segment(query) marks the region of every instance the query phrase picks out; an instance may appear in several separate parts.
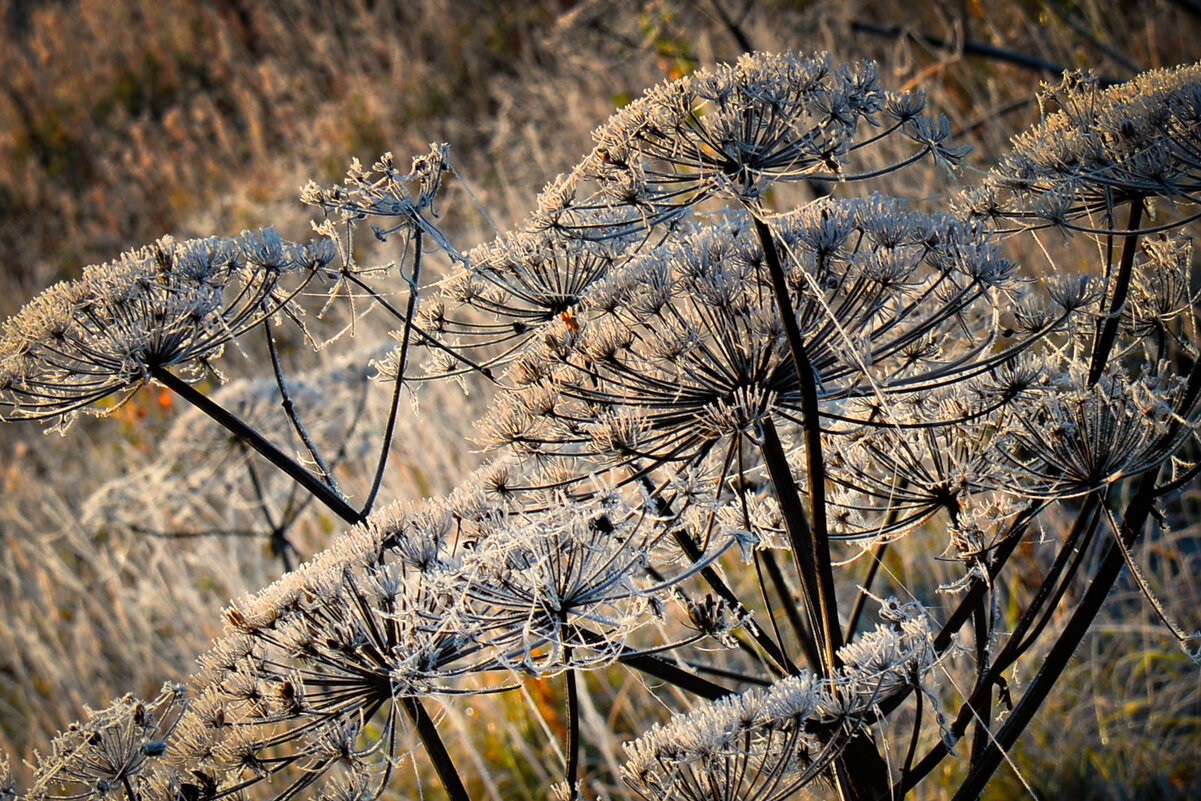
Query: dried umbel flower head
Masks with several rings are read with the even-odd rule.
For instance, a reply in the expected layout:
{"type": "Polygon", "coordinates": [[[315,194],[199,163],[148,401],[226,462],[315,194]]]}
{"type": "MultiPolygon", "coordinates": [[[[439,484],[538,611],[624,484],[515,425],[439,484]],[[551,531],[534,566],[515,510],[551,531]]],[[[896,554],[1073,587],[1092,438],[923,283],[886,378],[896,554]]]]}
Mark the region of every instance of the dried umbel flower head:
{"type": "Polygon", "coordinates": [[[380,530],[364,526],[342,537],[337,547],[225,611],[232,630],[200,659],[202,669],[194,679],[202,701],[181,720],[172,755],[177,763],[202,768],[214,791],[242,788],[261,781],[271,782],[281,797],[289,797],[315,782],[334,780],[338,766],[374,775],[376,796],[393,760],[401,757],[400,717],[431,692],[456,692],[442,681],[477,668],[481,649],[452,608],[453,580],[409,572],[404,563],[372,559],[369,552],[379,545],[380,530]]]}
{"type": "Polygon", "coordinates": [[[1190,285],[1190,277],[1193,251],[1191,238],[1179,235],[1170,237],[1161,233],[1157,238],[1149,238],[1141,242],[1142,257],[1136,264],[1133,273],[1129,296],[1122,310],[1123,331],[1131,335],[1160,341],[1172,337],[1187,336],[1187,329],[1182,329],[1182,324],[1193,322],[1195,313],[1193,307],[1195,297],[1190,285]]]}
{"type": "Polygon", "coordinates": [[[866,714],[897,692],[919,687],[937,663],[928,622],[920,605],[886,602],[882,616],[886,621],[839,651],[843,667],[832,677],[821,680],[806,671],[778,680],[765,688],[730,695],[659,724],[624,747],[630,758],[622,767],[622,778],[640,796],[647,799],[693,798],[752,799],[759,801],[782,801],[822,775],[843,748],[866,723],[866,714]]]}
{"type": "Polygon", "coordinates": [[[345,222],[352,223],[360,219],[373,218],[397,221],[388,225],[372,225],[373,233],[382,240],[395,233],[421,231],[448,254],[457,255],[456,251],[433,220],[438,217],[434,204],[445,171],[449,169],[449,145],[445,143],[430,143],[430,153],[413,158],[410,172],[402,173],[398,170],[392,152],[386,153],[368,170],[355,158],[342,186],[323,188],[312,182],[301,189],[301,201],[322,208],[327,214],[336,214],[345,222]]]}
{"type": "MultiPolygon", "coordinates": [[[[519,354],[523,346],[555,320],[570,320],[578,310],[586,292],[625,259],[628,251],[642,243],[642,238],[616,237],[596,242],[563,239],[547,229],[502,236],[467,253],[463,269],[444,283],[443,299],[426,307],[420,315],[425,329],[439,336],[458,353],[470,355],[477,365],[502,363],[519,354]]],[[[463,362],[450,358],[451,370],[463,370],[463,362]]]]}
{"type": "Polygon", "coordinates": [[[1037,498],[1070,498],[1103,489],[1120,480],[1157,468],[1179,451],[1186,442],[1194,438],[1198,415],[1197,398],[1180,379],[1170,375],[1147,375],[1133,379],[1120,369],[1110,368],[1094,385],[1086,386],[1079,375],[1068,374],[1064,390],[1043,393],[1027,412],[1014,418],[1011,436],[1003,443],[1005,457],[1014,468],[1015,477],[1022,479],[1021,491],[1037,498]]]}
{"type": "Polygon", "coordinates": [[[832,443],[827,464],[829,477],[837,489],[830,499],[838,538],[869,538],[887,541],[921,525],[937,514],[945,513],[952,523],[969,516],[978,496],[989,492],[989,503],[995,502],[990,492],[1005,484],[1004,460],[996,448],[997,416],[981,415],[943,425],[865,427],[853,437],[839,438],[832,443]]]}
{"type": "Polygon", "coordinates": [[[184,687],[168,683],[154,700],[146,701],[127,695],[101,710],[89,710],[89,720],[76,724],[55,738],[51,745],[51,753],[38,759],[33,785],[27,797],[32,799],[77,798],[136,797],[131,788],[140,781],[140,775],[166,753],[166,744],[187,706],[184,687]]]}
{"type": "MultiPolygon", "coordinates": [[[[585,295],[585,311],[572,321],[546,327],[542,345],[522,358],[515,392],[484,421],[484,443],[541,458],[551,455],[591,458],[605,466],[694,463],[723,441],[732,452],[738,440],[755,439],[765,417],[802,421],[801,387],[773,298],[761,245],[749,221],[736,218],[674,239],[623,266],[585,295]]],[[[921,392],[987,371],[1017,351],[988,353],[995,328],[991,304],[997,292],[1011,285],[1013,267],[986,238],[948,219],[911,212],[901,202],[875,196],[856,200],[824,200],[766,221],[785,261],[786,279],[824,411],[849,424],[847,402],[859,398],[881,399],[921,392]]]]}
{"type": "Polygon", "coordinates": [[[272,317],[312,276],[336,258],[336,248],[326,239],[304,246],[283,241],[271,228],[234,239],[207,238],[178,242],[168,236],[143,249],[128,252],[115,261],[86,268],[80,281],[59,283],[34,299],[0,328],[0,415],[5,419],[59,419],[65,424],[81,409],[103,414],[112,408],[95,405],[114,396],[124,400],[163,368],[196,370],[219,356],[227,343],[272,317]]]}
{"type": "Polygon", "coordinates": [[[1012,222],[1027,227],[1058,226],[1068,228],[1119,228],[1124,222],[1112,218],[1116,206],[1154,196],[1192,204],[1201,186],[1201,156],[1196,145],[1201,133],[1201,64],[1144,72],[1129,82],[1103,89],[1092,79],[1070,74],[1051,95],[1060,108],[1042,123],[1014,138],[1012,150],[983,183],[960,200],[964,212],[970,216],[1012,222]],[[1085,215],[1100,218],[1090,223],[1079,222],[1085,215]]]}
{"type": "Polygon", "coordinates": [[[744,55],[736,64],[704,69],[651,89],[617,113],[593,135],[597,146],[573,173],[549,186],[540,200],[540,224],[574,236],[597,239],[616,229],[638,230],[678,217],[685,208],[717,193],[754,203],[775,180],[843,181],[856,179],[863,146],[880,142],[896,131],[918,146],[914,154],[882,170],[897,169],[928,154],[952,164],[965,152],[945,144],[950,130],[945,120],[931,121],[919,117],[925,104],[921,95],[888,93],[879,85],[874,63],[833,66],[828,54],[814,55],[754,53],[744,55]],[[617,214],[619,219],[600,229],[596,225],[597,213],[617,214]]]}
{"type": "Polygon", "coordinates": [[[0,754],[0,801],[15,801],[19,796],[16,783],[13,778],[9,761],[6,754],[0,754]]]}
{"type": "Polygon", "coordinates": [[[655,552],[669,539],[668,530],[637,509],[612,498],[596,504],[571,503],[564,497],[550,509],[510,515],[488,528],[462,562],[464,617],[479,629],[479,638],[497,653],[497,662],[525,674],[552,675],[571,668],[599,667],[632,650],[631,638],[636,631],[659,619],[669,588],[719,557],[730,543],[714,544],[699,563],[652,582],[646,577],[655,552]]]}

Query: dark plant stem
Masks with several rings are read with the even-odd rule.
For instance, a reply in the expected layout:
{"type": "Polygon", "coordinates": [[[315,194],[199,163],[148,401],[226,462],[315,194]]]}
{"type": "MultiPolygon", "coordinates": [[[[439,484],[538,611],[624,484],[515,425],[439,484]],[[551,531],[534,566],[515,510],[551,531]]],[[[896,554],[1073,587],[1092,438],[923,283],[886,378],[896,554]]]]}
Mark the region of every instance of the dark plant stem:
{"type": "Polygon", "coordinates": [[[621,663],[649,676],[663,680],[678,688],[686,691],[706,700],[716,700],[732,694],[733,691],[688,672],[682,669],[672,662],[656,656],[643,654],[630,654],[617,658],[621,663]]]}
{"type": "Polygon", "coordinates": [[[973,625],[974,644],[977,666],[977,675],[975,688],[968,703],[975,726],[968,765],[977,764],[989,741],[991,719],[992,699],[991,682],[986,681],[988,652],[988,645],[991,629],[988,619],[987,608],[987,596],[982,596],[973,610],[973,625]]]}
{"type": "MultiPolygon", "coordinates": [[[[1047,622],[1069,584],[1068,579],[1059,580],[1066,568],[1069,577],[1075,574],[1080,560],[1099,520],[1096,506],[1098,499],[1092,495],[1078,514],[1072,529],[1030,603],[1015,625],[1006,644],[983,675],[979,676],[972,691],[949,728],[952,738],[963,737],[973,721],[978,720],[985,698],[991,698],[992,688],[1003,682],[1002,673],[1026,651],[1047,622]]],[[[912,770],[905,771],[896,788],[898,796],[908,792],[951,753],[945,742],[938,742],[912,770]]],[[[956,611],[964,613],[962,621],[953,627],[948,623],[934,642],[940,653],[950,644],[950,635],[966,621],[967,615],[981,603],[989,583],[981,579],[974,583],[967,597],[956,611]]],[[[1020,536],[1013,536],[1002,545],[1010,545],[1005,552],[995,554],[989,575],[994,579],[1000,568],[1020,540],[1020,536]]],[[[977,764],[984,751],[977,752],[974,745],[971,764],[977,764]]]]}
{"type": "Polygon", "coordinates": [[[888,765],[880,755],[872,738],[866,731],[861,731],[850,739],[835,762],[835,774],[838,780],[840,795],[847,801],[889,801],[892,797],[888,765]]]}
{"type": "MultiPolygon", "coordinates": [[[[883,557],[888,548],[888,543],[884,542],[877,546],[873,553],[868,571],[861,585],[862,589],[857,596],[849,617],[844,638],[845,641],[850,641],[857,629],[859,621],[862,615],[871,586],[882,562],[883,557]]],[[[889,516],[895,518],[896,514],[894,509],[889,516]]]]}
{"type": "MultiPolygon", "coordinates": [[[[744,628],[772,662],[772,666],[782,675],[795,674],[797,669],[764,630],[749,619],[744,628]]],[[[711,588],[735,610],[745,608],[736,594],[730,589],[721,575],[709,565],[701,569],[701,576],[711,588]]],[[[688,532],[679,527],[673,527],[672,537],[691,562],[696,563],[702,560],[703,554],[700,548],[688,532]]],[[[662,497],[644,474],[639,480],[649,496],[654,500],[656,513],[665,519],[672,518],[674,513],[669,502],[662,497]]]]}
{"type": "Polygon", "coordinates": [[[308,491],[335,514],[347,523],[356,524],[363,520],[364,515],[349,504],[342,496],[287,455],[240,419],[196,389],[164,368],[152,368],[151,375],[155,380],[167,387],[231,432],[308,491]]]}
{"type": "Polygon", "coordinates": [[[971,583],[963,599],[935,636],[933,644],[936,651],[941,654],[951,645],[955,633],[966,623],[979,599],[988,591],[991,580],[997,577],[1024,535],[1026,528],[1036,515],[1038,507],[1031,506],[1019,513],[1002,536],[1000,544],[994,549],[988,568],[989,580],[977,578],[971,583]]]}
{"type": "Polygon", "coordinates": [[[1122,311],[1127,297],[1139,235],[1137,230],[1141,222],[1144,203],[1140,197],[1131,202],[1122,254],[1118,272],[1114,280],[1112,294],[1102,316],[1098,322],[1094,340],[1089,371],[1089,386],[1095,385],[1103,372],[1117,336],[1122,311]]]}
{"type": "Polygon", "coordinates": [[[710,4],[713,8],[715,14],[735,40],[739,48],[745,53],[750,53],[756,50],[741,24],[733,19],[720,0],[711,0],[710,4]]]}
{"type": "Polygon", "coordinates": [[[337,491],[332,474],[296,413],[294,404],[288,392],[278,356],[278,351],[269,322],[264,327],[270,360],[281,399],[281,405],[299,438],[305,446],[317,467],[321,477],[331,488],[337,491]]]}
{"type": "MultiPolygon", "coordinates": [[[[629,651],[618,656],[618,661],[626,666],[667,682],[674,686],[708,700],[716,700],[731,694],[731,690],[704,679],[681,668],[677,662],[651,654],[629,651]]],[[[575,631],[586,643],[600,645],[604,644],[604,638],[600,635],[578,627],[575,631]]]]}
{"type": "Polygon", "coordinates": [[[768,418],[762,422],[762,454],[779,503],[797,571],[800,577],[803,590],[803,599],[818,645],[821,656],[819,672],[825,674],[833,665],[828,646],[820,601],[820,583],[818,579],[812,535],[786,455],[772,421],[768,418]]]}
{"type": "MultiPolygon", "coordinates": [[[[569,668],[566,672],[566,702],[568,723],[566,748],[567,754],[566,773],[566,782],[574,797],[579,773],[579,757],[580,743],[579,720],[579,705],[577,681],[577,671],[569,668]]],[[[571,656],[571,648],[564,648],[565,661],[569,663],[571,656]]]]}
{"type": "Polygon", "coordinates": [[[1011,747],[1032,719],[1067,665],[1073,654],[1096,617],[1125,564],[1124,550],[1128,549],[1138,537],[1153,507],[1155,496],[1155,473],[1150,471],[1141,478],[1137,492],[1127,508],[1120,531],[1115,531],[1100,566],[1064,629],[1047,655],[1039,671],[978,762],[958,789],[952,801],[969,801],[978,797],[1002,761],[1004,752],[1011,747]]]}
{"type": "Polygon", "coordinates": [[[469,801],[469,796],[431,717],[418,698],[404,696],[401,701],[420,738],[451,801],[469,801]]]}
{"type": "Polygon", "coordinates": [[[900,783],[904,784],[910,772],[919,742],[924,708],[924,701],[925,697],[923,692],[919,691],[915,695],[915,703],[914,720],[909,744],[907,750],[905,759],[902,765],[900,783]]]}
{"type": "MultiPolygon", "coordinates": [[[[831,676],[839,666],[838,649],[842,643],[827,526],[825,492],[825,467],[822,450],[820,416],[815,372],[808,358],[789,293],[786,277],[769,227],[757,213],[752,216],[763,250],[779,314],[791,352],[800,390],[809,492],[811,523],[807,521],[784,449],[770,417],[761,421],[762,437],[761,450],[771,478],[796,558],[798,570],[806,587],[811,618],[815,618],[814,632],[820,632],[819,642],[824,676],[831,676]]],[[[834,772],[840,794],[845,798],[866,801],[887,798],[891,788],[888,768],[868,734],[860,732],[849,741],[835,763],[834,772]]]]}
{"type": "MultiPolygon", "coordinates": [[[[746,629],[754,640],[782,674],[794,674],[798,671],[795,666],[761,627],[749,620],[746,625],[746,629]]],[[[714,591],[735,609],[745,608],[741,601],[712,566],[707,566],[701,569],[701,576],[714,591]]],[[[685,531],[677,530],[674,534],[675,540],[691,561],[698,562],[704,557],[698,546],[685,531]]]]}
{"type": "Polygon", "coordinates": [[[393,386],[386,426],[381,446],[380,453],[372,484],[364,504],[362,512],[365,516],[372,508],[379,491],[386,468],[397,416],[399,401],[402,391],[412,328],[412,321],[416,308],[421,270],[423,238],[420,228],[414,230],[413,238],[414,256],[409,295],[397,363],[397,373],[393,386]]]}
{"type": "Polygon", "coordinates": [[[761,559],[769,578],[781,600],[784,611],[807,659],[813,670],[819,671],[822,663],[822,658],[816,642],[800,615],[783,573],[771,549],[764,549],[756,552],[756,556],[761,559]]]}
{"type": "Polygon", "coordinates": [[[479,364],[466,357],[459,352],[437,340],[434,336],[412,321],[411,316],[404,314],[384,298],[378,295],[371,286],[353,274],[346,274],[347,280],[359,287],[368,293],[374,301],[400,321],[420,337],[419,341],[421,345],[445,352],[469,368],[481,374],[490,381],[496,382],[497,380],[488,366],[479,364]]]}
{"type": "MultiPolygon", "coordinates": [[[[837,651],[842,642],[829,546],[825,493],[825,468],[822,449],[819,406],[815,373],[805,348],[789,293],[786,278],[770,228],[759,214],[753,214],[754,225],[762,247],[780,317],[791,352],[800,390],[810,502],[809,549],[813,559],[814,583],[809,589],[816,590],[822,644],[827,676],[837,667],[837,651]]],[[[779,450],[772,458],[783,458],[783,451],[770,419],[764,425],[764,450],[773,447],[779,450]],[[775,443],[770,446],[766,443],[770,438],[775,443]]],[[[776,485],[778,499],[788,492],[797,493],[790,471],[786,471],[790,489],[776,485]]],[[[774,482],[780,471],[774,469],[772,476],[774,482]]],[[[800,510],[799,498],[794,508],[800,510]]]]}
{"type": "Polygon", "coordinates": [[[1016,661],[1031,646],[1051,620],[1055,609],[1070,585],[1070,581],[1077,573],[1085,557],[1100,520],[1100,498],[1094,495],[1087,503],[1087,508],[1081,510],[1068,537],[1026,611],[1014,627],[1006,645],[997,656],[990,671],[991,676],[996,677],[1016,661]]]}

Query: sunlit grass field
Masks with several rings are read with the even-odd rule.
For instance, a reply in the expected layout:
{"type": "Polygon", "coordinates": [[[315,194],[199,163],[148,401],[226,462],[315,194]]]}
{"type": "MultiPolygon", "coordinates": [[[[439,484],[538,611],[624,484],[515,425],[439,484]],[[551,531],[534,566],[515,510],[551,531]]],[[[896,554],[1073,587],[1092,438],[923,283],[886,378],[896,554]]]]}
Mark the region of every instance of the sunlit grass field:
{"type": "MultiPolygon", "coordinates": [[[[1038,88],[1065,70],[1092,70],[1106,82],[1201,59],[1201,15],[1191,3],[1030,2],[1012,3],[789,2],[761,0],[371,2],[367,0],[244,2],[240,0],[9,0],[0,11],[0,317],[14,314],[40,290],[160,237],[224,236],[272,225],[286,240],[309,241],[320,214],[297,200],[305,183],[337,184],[355,157],[368,165],[390,150],[401,166],[435,142],[449,142],[452,167],[437,203],[439,225],[467,250],[526,218],[540,189],[592,148],[590,132],[648,88],[752,51],[830,52],[836,61],[875,60],[886,86],[926,91],[930,107],[948,118],[954,140],[975,148],[955,175],[933,164],[871,185],[929,208],[996,163],[1013,135],[1042,119],[1038,88]]],[[[230,600],[257,591],[323,549],[346,527],[336,516],[294,498],[271,512],[292,520],[285,537],[265,535],[245,483],[255,464],[244,448],[212,433],[178,397],[155,385],[142,388],[104,419],[82,418],[62,437],[28,421],[0,426],[0,744],[19,786],[57,733],[128,692],[152,698],[164,681],[183,681],[227,624],[230,600]],[[221,477],[230,463],[247,464],[236,486],[221,477]],[[173,449],[213,437],[186,458],[173,449]]],[[[1201,797],[1201,672],[1177,646],[1134,580],[1122,578],[1055,689],[984,793],[986,798],[1183,799],[1201,797]]],[[[544,798],[562,773],[566,699],[560,682],[530,677],[513,692],[446,705],[439,721],[474,799],[544,798]]],[[[484,458],[483,419],[495,389],[470,373],[462,382],[435,382],[403,397],[381,501],[401,503],[449,494],[484,458]]],[[[321,320],[329,346],[315,351],[301,334],[279,337],[280,355],[303,381],[342,392],[333,411],[373,433],[388,416],[389,387],[370,380],[365,364],[396,344],[381,316],[346,307],[321,320]]],[[[1171,617],[1190,633],[1201,626],[1201,511],[1196,480],[1158,511],[1161,525],[1134,555],[1171,617]]],[[[656,719],[638,682],[614,666],[582,680],[587,764],[616,777],[615,753],[656,719]]],[[[926,599],[955,577],[934,522],[881,555],[887,584],[926,599]]],[[[1042,545],[1066,534],[1049,523],[1013,555],[998,595],[1001,630],[1013,623],[1054,554],[1042,545]]],[[[359,439],[334,429],[319,434],[341,446],[333,471],[353,498],[369,494],[375,457],[370,433],[359,439]]],[[[397,767],[385,798],[440,794],[424,754],[397,767]]],[[[229,349],[219,365],[228,382],[261,374],[266,348],[257,342],[229,349]]],[[[386,264],[407,256],[363,229],[349,246],[361,263],[386,264]]],[[[964,775],[953,760],[914,793],[919,798],[950,798],[964,775]]],[[[1061,245],[1051,232],[1038,248],[1016,238],[1007,257],[1036,266],[1061,245]]],[[[815,187],[799,182],[770,190],[779,208],[810,201],[815,187]]],[[[834,556],[861,573],[870,561],[850,544],[834,556]]],[[[1015,699],[1037,665],[1037,653],[1009,681],[1015,699]]],[[[430,258],[426,279],[432,285],[454,265],[430,258]]],[[[1095,269],[1087,258],[1062,257],[1064,272],[1095,269]]],[[[615,781],[608,792],[637,797],[615,781]]],[[[908,736],[903,720],[887,738],[908,736]]],[[[211,377],[199,388],[220,393],[211,377]]]]}

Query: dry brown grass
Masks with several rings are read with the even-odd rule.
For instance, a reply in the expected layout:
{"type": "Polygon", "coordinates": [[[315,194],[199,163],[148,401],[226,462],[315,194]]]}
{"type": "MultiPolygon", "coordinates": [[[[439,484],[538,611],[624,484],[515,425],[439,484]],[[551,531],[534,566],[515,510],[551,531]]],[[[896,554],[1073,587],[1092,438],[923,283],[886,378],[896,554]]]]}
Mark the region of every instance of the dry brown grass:
{"type": "MultiPolygon", "coordinates": [[[[0,314],[9,314],[39,288],[165,232],[227,233],[272,222],[288,236],[304,237],[309,217],[292,202],[302,180],[333,181],[351,156],[422,152],[430,139],[450,141],[458,164],[501,223],[523,216],[535,189],[588,148],[587,132],[643,87],[696,65],[736,56],[744,39],[759,49],[830,49],[838,58],[876,58],[889,85],[925,87],[984,162],[1039,113],[1030,98],[1044,72],[974,53],[969,45],[986,45],[1070,67],[1091,67],[1116,78],[1201,57],[1201,25],[1180,3],[1105,3],[923,4],[917,15],[904,3],[685,2],[512,4],[494,0],[426,2],[177,0],[75,0],[3,5],[0,23],[0,314]],[[857,22],[924,35],[913,39],[869,31],[857,22]]],[[[149,694],[163,679],[188,673],[192,658],[220,628],[216,613],[227,598],[267,583],[278,566],[264,552],[227,539],[176,544],[121,534],[99,541],[78,528],[78,506],[104,479],[147,463],[165,422],[149,401],[146,416],[76,430],[68,441],[4,428],[0,439],[0,749],[26,755],[82,712],[128,690],[149,694]]],[[[1201,745],[1199,680],[1145,620],[1129,632],[1116,624],[1130,614],[1116,598],[1112,624],[1097,631],[1062,694],[1052,698],[1017,759],[1024,776],[1049,776],[1037,789],[1084,798],[1188,797],[1199,789],[1194,757],[1201,745]],[[1080,756],[1072,763],[1057,758],[1067,749],[1080,756]]],[[[491,794],[511,798],[542,781],[531,753],[546,745],[517,746],[540,727],[525,709],[500,712],[475,753],[513,771],[491,794]]],[[[1173,543],[1186,565],[1163,595],[1195,601],[1196,530],[1183,524],[1173,543]]],[[[416,451],[398,472],[393,492],[420,494],[435,486],[416,451]]],[[[462,195],[452,206],[448,227],[478,225],[462,195]]],[[[997,798],[1023,793],[1018,781],[1001,777],[994,791],[997,798]]],[[[621,696],[602,703],[614,720],[630,712],[621,696]]],[[[552,710],[558,699],[533,687],[534,705],[552,710]]],[[[921,565],[899,562],[894,569],[908,582],[921,565]]],[[[432,434],[430,448],[464,434],[432,434]]]]}

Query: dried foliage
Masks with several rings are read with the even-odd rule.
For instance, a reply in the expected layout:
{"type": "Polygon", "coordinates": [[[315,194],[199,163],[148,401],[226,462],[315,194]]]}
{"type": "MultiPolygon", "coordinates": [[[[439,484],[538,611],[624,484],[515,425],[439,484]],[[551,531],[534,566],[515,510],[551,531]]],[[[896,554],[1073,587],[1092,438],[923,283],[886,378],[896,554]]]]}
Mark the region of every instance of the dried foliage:
{"type": "MultiPolygon", "coordinates": [[[[1191,239],[1201,135],[1201,73],[1195,65],[1142,72],[1127,82],[1071,75],[1041,97],[1041,115],[987,171],[963,170],[962,107],[933,110],[925,93],[890,90],[878,64],[819,54],[752,51],[770,10],[800,27],[806,14],[769,5],[710,3],[714,29],[750,52],[701,67],[666,5],[646,5],[636,21],[669,78],[626,103],[594,132],[592,150],[544,187],[527,216],[471,248],[462,218],[475,195],[449,145],[436,143],[404,169],[391,153],[303,189],[319,238],[294,245],[269,228],[235,237],[159,241],[47,288],[0,327],[0,420],[41,420],[60,447],[117,421],[75,421],[80,412],[125,420],[133,446],[117,457],[127,475],[73,484],[78,467],[48,459],[40,482],[7,475],[6,521],[30,509],[69,532],[58,546],[35,551],[30,532],[6,533],[12,574],[62,580],[61,553],[81,562],[76,581],[125,582],[153,594],[158,571],[182,600],[150,625],[80,616],[99,651],[142,653],[228,598],[221,631],[191,631],[196,663],[166,660],[163,685],[92,711],[87,698],[10,700],[19,717],[87,710],[22,771],[0,764],[0,799],[372,799],[444,792],[454,800],[483,797],[787,799],[809,793],[869,800],[938,793],[974,799],[1011,765],[1026,789],[1050,791],[1018,744],[1056,724],[1055,688],[1075,685],[1071,659],[1097,622],[1127,621],[1160,645],[1144,651],[1176,679],[1138,715],[1148,736],[1196,746],[1199,714],[1196,606],[1172,589],[1196,566],[1191,510],[1201,461],[1201,363],[1191,239]],[[446,452],[474,416],[482,465],[446,452]],[[180,401],[193,408],[149,431],[148,387],[167,416],[180,401]],[[247,559],[245,538],[262,540],[269,559],[247,559]]],[[[183,4],[162,26],[185,38],[232,14],[246,48],[261,55],[325,20],[334,40],[388,7],[295,7],[295,27],[255,39],[270,12],[183,4]]],[[[597,37],[597,54],[624,47],[621,24],[594,1],[561,17],[546,50],[597,37]]],[[[374,76],[351,47],[336,80],[370,93],[374,76]]],[[[1201,783],[1194,766],[1165,771],[1159,786],[1185,796],[1201,783]]],[[[954,40],[924,45],[963,57],[980,46],[961,19],[954,40]]],[[[23,21],[26,47],[59,22],[43,9],[23,21]]],[[[65,635],[29,664],[53,664],[81,640],[65,635]]],[[[1090,41],[1113,67],[1129,68],[1093,25],[1090,41]]],[[[52,641],[16,623],[3,641],[52,641]]],[[[1116,661],[1096,669],[1094,681],[1127,675],[1116,661]]],[[[1055,12],[1075,32],[1087,8],[1055,12]]],[[[829,23],[874,36],[873,26],[849,18],[829,23]]],[[[1131,792],[1148,792],[1146,776],[1126,776],[1131,792]]],[[[514,58],[510,75],[538,67],[514,58]]]]}

